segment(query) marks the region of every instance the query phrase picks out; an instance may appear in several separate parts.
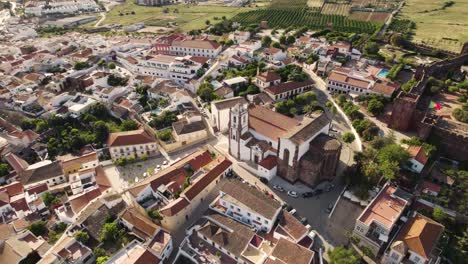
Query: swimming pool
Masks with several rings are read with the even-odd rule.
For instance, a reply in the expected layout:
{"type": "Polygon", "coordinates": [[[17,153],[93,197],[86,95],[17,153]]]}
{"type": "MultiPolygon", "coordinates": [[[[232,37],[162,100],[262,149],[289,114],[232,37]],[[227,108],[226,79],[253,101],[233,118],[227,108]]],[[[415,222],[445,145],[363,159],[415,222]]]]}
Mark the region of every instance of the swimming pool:
{"type": "Polygon", "coordinates": [[[377,73],[377,77],[382,78],[384,78],[388,75],[389,71],[388,69],[383,69],[381,70],[377,73]]]}
{"type": "Polygon", "coordinates": [[[151,113],[158,115],[159,114],[162,112],[160,109],[154,109],[156,110],[152,110],[151,113]]]}
{"type": "Polygon", "coordinates": [[[221,86],[221,83],[215,80],[210,83],[214,86],[214,88],[220,87],[218,86],[221,86]]]}

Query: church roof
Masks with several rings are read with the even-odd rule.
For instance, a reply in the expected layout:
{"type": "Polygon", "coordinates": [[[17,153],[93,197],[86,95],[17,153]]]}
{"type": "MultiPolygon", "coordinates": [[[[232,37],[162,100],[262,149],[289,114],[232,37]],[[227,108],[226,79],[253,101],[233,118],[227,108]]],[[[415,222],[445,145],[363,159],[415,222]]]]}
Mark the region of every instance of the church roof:
{"type": "Polygon", "coordinates": [[[291,130],[297,126],[300,122],[297,120],[271,110],[267,108],[262,106],[255,105],[249,107],[249,128],[262,135],[274,140],[287,134],[291,130]]]}

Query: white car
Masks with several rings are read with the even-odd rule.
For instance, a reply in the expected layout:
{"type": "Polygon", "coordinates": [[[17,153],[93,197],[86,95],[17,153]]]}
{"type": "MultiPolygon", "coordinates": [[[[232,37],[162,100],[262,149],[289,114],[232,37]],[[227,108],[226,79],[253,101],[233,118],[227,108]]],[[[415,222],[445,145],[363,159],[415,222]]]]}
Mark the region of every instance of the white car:
{"type": "Polygon", "coordinates": [[[164,162],[163,160],[163,165],[167,165],[168,163],[168,161],[166,159],[164,162]]]}
{"type": "Polygon", "coordinates": [[[289,191],[288,190],[287,195],[291,197],[297,198],[298,196],[297,192],[293,191],[289,191]]]}
{"type": "Polygon", "coordinates": [[[275,185],[274,184],[273,189],[277,190],[281,192],[284,192],[284,190],[281,186],[275,185]]]}
{"type": "Polygon", "coordinates": [[[156,168],[156,169],[160,170],[158,169],[161,169],[161,165],[157,165],[156,168]]]}

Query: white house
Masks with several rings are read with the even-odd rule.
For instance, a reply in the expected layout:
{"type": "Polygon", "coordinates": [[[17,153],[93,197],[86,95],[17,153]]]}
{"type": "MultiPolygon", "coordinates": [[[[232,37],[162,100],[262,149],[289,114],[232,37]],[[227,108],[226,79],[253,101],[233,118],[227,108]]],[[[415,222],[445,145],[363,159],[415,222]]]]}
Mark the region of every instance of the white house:
{"type": "Polygon", "coordinates": [[[271,231],[282,208],[281,203],[276,200],[272,199],[259,190],[254,187],[251,187],[245,184],[238,184],[231,182],[227,182],[221,189],[218,197],[210,206],[210,208],[231,218],[262,231],[269,232],[271,231]]]}
{"type": "Polygon", "coordinates": [[[428,158],[422,146],[409,146],[408,149],[407,149],[410,155],[409,163],[407,167],[412,171],[417,173],[421,173],[421,172],[424,168],[428,160],[428,158]]]}
{"type": "Polygon", "coordinates": [[[125,158],[132,157],[136,158],[140,157],[144,155],[149,156],[153,156],[157,154],[158,150],[155,138],[151,136],[143,129],[136,130],[123,132],[111,133],[108,138],[107,145],[109,147],[109,151],[112,158],[114,160],[121,158],[125,158]]]}

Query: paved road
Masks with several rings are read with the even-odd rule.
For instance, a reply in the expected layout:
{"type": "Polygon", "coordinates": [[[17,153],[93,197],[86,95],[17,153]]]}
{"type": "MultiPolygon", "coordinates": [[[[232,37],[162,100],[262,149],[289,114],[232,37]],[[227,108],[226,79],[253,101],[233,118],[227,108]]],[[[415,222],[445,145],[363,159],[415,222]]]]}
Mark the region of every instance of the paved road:
{"type": "Polygon", "coordinates": [[[342,124],[343,127],[347,128],[347,130],[352,132],[355,136],[355,140],[352,145],[357,151],[362,151],[362,142],[357,132],[352,125],[352,124],[348,117],[344,113],[341,109],[334,101],[332,97],[327,91],[327,87],[325,81],[314,73],[314,72],[306,67],[303,67],[303,69],[310,77],[315,83],[317,88],[320,92],[317,93],[317,97],[319,102],[323,104],[328,101],[332,102],[337,110],[338,115],[333,115],[333,119],[342,124]]]}

